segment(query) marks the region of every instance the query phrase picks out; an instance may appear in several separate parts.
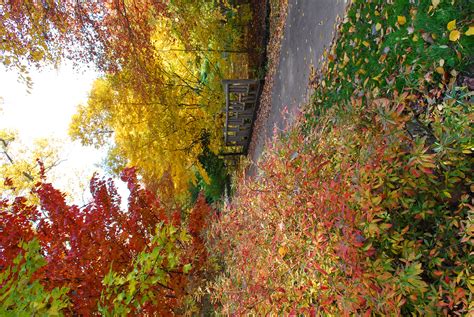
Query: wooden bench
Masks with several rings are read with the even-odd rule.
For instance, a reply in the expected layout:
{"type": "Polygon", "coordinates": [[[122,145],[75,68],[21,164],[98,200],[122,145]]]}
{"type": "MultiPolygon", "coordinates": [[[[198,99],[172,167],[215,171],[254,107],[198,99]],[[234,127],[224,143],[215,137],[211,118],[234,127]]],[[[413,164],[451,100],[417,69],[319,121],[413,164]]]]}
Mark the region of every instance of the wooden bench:
{"type": "Polygon", "coordinates": [[[232,80],[222,80],[224,90],[226,103],[225,112],[224,141],[224,151],[223,155],[246,155],[251,138],[253,125],[255,117],[258,99],[260,91],[260,80],[250,79],[236,79],[232,80]]]}

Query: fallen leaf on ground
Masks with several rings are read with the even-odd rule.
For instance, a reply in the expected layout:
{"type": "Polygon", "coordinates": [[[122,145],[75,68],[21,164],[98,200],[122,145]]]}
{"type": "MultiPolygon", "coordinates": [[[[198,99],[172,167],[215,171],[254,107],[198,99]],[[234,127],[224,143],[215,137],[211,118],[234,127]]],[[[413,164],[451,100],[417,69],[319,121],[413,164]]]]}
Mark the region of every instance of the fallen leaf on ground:
{"type": "Polygon", "coordinates": [[[403,25],[406,24],[406,17],[404,16],[398,16],[397,19],[397,21],[399,25],[403,25]]]}
{"type": "Polygon", "coordinates": [[[465,32],[465,35],[470,36],[474,35],[474,26],[469,26],[468,30],[465,32]]]}
{"type": "Polygon", "coordinates": [[[458,30],[455,30],[451,31],[449,36],[449,40],[454,42],[459,40],[461,34],[458,30]]]}
{"type": "Polygon", "coordinates": [[[456,30],[456,20],[454,20],[450,21],[447,25],[447,29],[450,31],[454,30],[455,28],[456,30]]]}

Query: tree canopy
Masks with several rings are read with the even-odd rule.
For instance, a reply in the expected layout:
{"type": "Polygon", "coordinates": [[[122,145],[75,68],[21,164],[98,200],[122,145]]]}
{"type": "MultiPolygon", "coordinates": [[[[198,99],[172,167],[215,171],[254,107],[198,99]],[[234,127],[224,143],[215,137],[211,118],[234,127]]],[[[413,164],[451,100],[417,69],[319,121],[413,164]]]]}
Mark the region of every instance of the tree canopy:
{"type": "Polygon", "coordinates": [[[0,3],[0,15],[2,23],[0,30],[0,48],[4,53],[0,58],[0,62],[6,66],[18,69],[24,74],[28,65],[40,66],[43,62],[56,63],[63,57],[79,62],[88,62],[93,61],[100,70],[107,71],[112,71],[117,69],[126,61],[138,70],[143,68],[143,61],[133,57],[152,56],[149,38],[153,28],[152,21],[158,16],[164,13],[166,6],[166,1],[137,0],[75,1],[70,0],[58,2],[51,0],[40,1],[30,0],[10,0],[0,3]]]}
{"type": "Polygon", "coordinates": [[[47,171],[51,170],[61,162],[58,152],[57,145],[52,141],[44,139],[37,139],[31,148],[21,143],[16,132],[12,130],[0,129],[0,174],[4,178],[0,185],[0,190],[3,196],[8,194],[13,195],[27,195],[33,187],[40,179],[40,166],[37,161],[41,161],[47,171]]]}
{"type": "Polygon", "coordinates": [[[147,60],[146,67],[154,72],[154,81],[147,80],[140,82],[139,88],[135,83],[136,71],[127,64],[123,64],[120,70],[108,74],[95,82],[91,90],[87,105],[80,105],[70,127],[70,134],[73,139],[79,139],[84,145],[109,146],[109,166],[116,172],[127,166],[136,166],[148,185],[155,186],[166,172],[173,180],[174,188],[178,194],[185,192],[190,181],[195,181],[196,171],[207,178],[203,167],[197,157],[203,152],[204,144],[216,154],[220,149],[223,123],[222,110],[224,103],[220,80],[229,69],[230,61],[223,55],[230,45],[238,45],[238,34],[226,22],[221,9],[204,1],[201,6],[185,1],[177,1],[168,7],[168,13],[155,20],[155,30],[151,34],[150,41],[153,45],[154,58],[147,60]]]}
{"type": "Polygon", "coordinates": [[[127,211],[120,208],[121,199],[112,181],[95,176],[91,179],[90,188],[92,199],[82,207],[66,203],[64,194],[48,183],[40,181],[32,188],[39,199],[39,206],[31,205],[23,196],[12,196],[8,199],[0,200],[1,235],[0,240],[0,304],[11,310],[22,308],[26,312],[51,299],[45,292],[51,290],[62,298],[57,308],[74,314],[91,315],[99,310],[103,313],[114,315],[133,312],[144,312],[169,315],[184,305],[184,298],[200,278],[206,253],[201,234],[211,210],[202,198],[190,212],[189,225],[181,224],[181,210],[166,210],[156,195],[140,186],[134,169],[127,169],[122,174],[122,180],[126,182],[130,192],[127,211]],[[35,281],[28,291],[17,290],[16,286],[27,280],[35,281]],[[26,262],[25,276],[18,275],[14,268],[26,262]],[[12,301],[9,295],[17,292],[22,296],[20,302],[12,301]],[[128,296],[129,301],[121,301],[128,296]]]}

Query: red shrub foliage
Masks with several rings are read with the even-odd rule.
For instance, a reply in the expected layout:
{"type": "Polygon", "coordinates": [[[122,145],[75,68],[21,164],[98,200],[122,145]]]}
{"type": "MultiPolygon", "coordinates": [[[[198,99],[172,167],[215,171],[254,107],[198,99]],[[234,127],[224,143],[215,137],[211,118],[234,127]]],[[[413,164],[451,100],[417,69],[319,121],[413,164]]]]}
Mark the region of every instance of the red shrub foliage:
{"type": "Polygon", "coordinates": [[[472,271],[469,258],[472,252],[472,199],[469,195],[472,171],[471,151],[466,149],[470,141],[467,112],[463,99],[443,103],[440,108],[449,120],[435,120],[432,125],[438,140],[458,140],[451,145],[432,153],[424,138],[413,138],[404,130],[412,118],[404,109],[409,100],[406,93],[394,101],[383,99],[354,99],[352,105],[336,116],[332,111],[320,117],[318,126],[308,132],[298,126],[273,147],[260,164],[260,175],[256,180],[242,181],[232,203],[212,227],[209,234],[214,253],[221,255],[226,271],[215,281],[213,297],[222,304],[223,313],[233,315],[299,315],[361,316],[382,315],[399,316],[412,315],[462,315],[470,309],[472,283],[468,281],[466,273],[472,271]],[[364,108],[353,105],[364,104],[364,108]]]}
{"type": "Polygon", "coordinates": [[[188,228],[190,233],[192,237],[192,243],[190,248],[191,256],[194,256],[195,262],[193,269],[197,271],[201,270],[207,261],[208,255],[205,245],[205,240],[203,236],[203,231],[207,229],[212,209],[207,203],[203,194],[201,193],[198,198],[190,214],[188,228]]]}

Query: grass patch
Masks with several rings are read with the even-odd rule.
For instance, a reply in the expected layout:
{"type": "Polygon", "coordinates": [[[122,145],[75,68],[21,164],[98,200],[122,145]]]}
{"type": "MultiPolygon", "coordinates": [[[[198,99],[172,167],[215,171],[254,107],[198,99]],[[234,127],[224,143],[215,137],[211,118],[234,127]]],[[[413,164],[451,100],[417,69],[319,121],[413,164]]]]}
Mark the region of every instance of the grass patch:
{"type": "Polygon", "coordinates": [[[371,91],[375,94],[390,96],[395,92],[409,91],[413,93],[426,94],[430,89],[437,88],[444,89],[449,85],[453,86],[453,79],[460,70],[472,71],[473,59],[473,37],[465,34],[469,28],[474,8],[469,0],[452,1],[441,1],[435,9],[430,1],[417,1],[413,4],[408,0],[397,0],[391,5],[384,1],[355,1],[350,9],[346,18],[339,28],[339,36],[331,50],[326,55],[326,63],[323,67],[324,73],[314,96],[314,106],[307,116],[310,122],[316,121],[321,112],[334,106],[341,106],[345,101],[353,96],[362,95],[367,91],[371,91]],[[450,32],[447,27],[449,21],[455,21],[457,29],[461,35],[455,42],[449,39],[450,32]]]}

